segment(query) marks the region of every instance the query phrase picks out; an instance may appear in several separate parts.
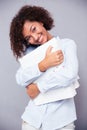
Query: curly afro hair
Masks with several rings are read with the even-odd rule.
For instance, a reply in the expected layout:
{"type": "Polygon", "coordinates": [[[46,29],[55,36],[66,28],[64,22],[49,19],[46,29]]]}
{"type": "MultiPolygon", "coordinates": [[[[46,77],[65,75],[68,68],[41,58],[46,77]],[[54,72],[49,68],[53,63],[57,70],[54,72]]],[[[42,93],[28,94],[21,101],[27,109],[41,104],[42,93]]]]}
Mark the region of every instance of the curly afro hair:
{"type": "Polygon", "coordinates": [[[42,7],[37,6],[33,6],[25,5],[27,6],[23,6],[15,16],[12,20],[10,28],[10,34],[11,48],[15,57],[17,58],[23,56],[26,49],[27,48],[30,46],[28,45],[26,40],[24,38],[22,32],[24,23],[28,20],[29,21],[33,21],[42,22],[44,27],[45,27],[46,30],[50,30],[54,25],[53,24],[53,19],[48,11],[42,7]]]}

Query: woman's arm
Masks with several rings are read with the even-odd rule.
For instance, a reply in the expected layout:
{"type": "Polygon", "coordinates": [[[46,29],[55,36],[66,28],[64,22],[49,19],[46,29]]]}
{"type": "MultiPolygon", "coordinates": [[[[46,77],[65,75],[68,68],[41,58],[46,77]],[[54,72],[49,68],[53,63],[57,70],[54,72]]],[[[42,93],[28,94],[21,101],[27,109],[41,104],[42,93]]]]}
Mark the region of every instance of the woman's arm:
{"type": "Polygon", "coordinates": [[[61,87],[66,87],[73,83],[77,78],[78,74],[78,61],[77,57],[76,44],[73,42],[75,41],[69,40],[63,42],[67,42],[65,47],[64,56],[65,60],[63,66],[62,65],[60,69],[56,68],[55,71],[51,71],[48,73],[44,72],[46,73],[42,76],[43,78],[43,79],[42,81],[40,76],[39,80],[35,83],[37,84],[32,84],[28,86],[27,87],[27,91],[28,95],[32,98],[34,98],[41,92],[43,93],[51,89],[61,87]]]}
{"type": "Polygon", "coordinates": [[[38,64],[40,71],[44,72],[50,68],[51,67],[59,65],[63,62],[64,58],[62,50],[58,50],[54,52],[51,52],[53,47],[49,46],[46,52],[45,58],[38,64]]]}
{"type": "Polygon", "coordinates": [[[25,87],[29,84],[30,84],[36,80],[37,78],[43,74],[44,73],[40,71],[38,65],[39,64],[35,64],[32,66],[28,66],[30,67],[22,68],[21,65],[16,74],[16,80],[18,85],[25,87]]]}
{"type": "Polygon", "coordinates": [[[39,87],[35,84],[33,83],[31,84],[26,87],[26,91],[28,95],[31,99],[33,99],[39,95],[40,91],[38,88],[39,87]]]}
{"type": "Polygon", "coordinates": [[[55,52],[50,52],[52,51],[52,47],[50,47],[52,46],[48,47],[48,49],[47,49],[45,58],[38,64],[34,64],[33,66],[26,67],[24,70],[21,66],[19,69],[16,74],[16,80],[19,85],[24,86],[25,86],[25,87],[33,82],[39,77],[49,68],[53,66],[55,66],[61,64],[63,61],[63,55],[62,51],[59,51],[59,50],[55,52]]]}

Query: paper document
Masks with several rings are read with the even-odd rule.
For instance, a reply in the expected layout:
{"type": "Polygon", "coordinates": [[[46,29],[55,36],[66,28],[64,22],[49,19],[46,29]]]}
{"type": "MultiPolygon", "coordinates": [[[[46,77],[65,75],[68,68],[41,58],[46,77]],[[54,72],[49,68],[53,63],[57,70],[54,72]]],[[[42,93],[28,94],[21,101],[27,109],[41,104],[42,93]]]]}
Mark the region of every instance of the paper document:
{"type": "MultiPolygon", "coordinates": [[[[76,94],[76,90],[75,90],[79,85],[77,81],[76,83],[75,83],[70,86],[63,88],[62,87],[54,90],[51,90],[43,94],[41,93],[32,101],[34,101],[36,105],[40,105],[46,103],[55,101],[64,99],[74,97],[76,94]]],[[[19,59],[19,61],[22,67],[25,68],[29,66],[31,66],[35,64],[40,62],[45,56],[46,51],[49,46],[51,45],[53,47],[53,51],[57,50],[61,48],[60,45],[60,39],[58,38],[59,39],[55,38],[52,38],[51,40],[44,44],[40,46],[31,52],[27,54],[23,57],[19,59]]],[[[52,67],[46,71],[46,73],[48,72],[49,74],[49,71],[53,71],[55,67],[52,67]]],[[[62,64],[58,66],[58,69],[61,69],[62,64]]],[[[43,78],[42,76],[41,80],[43,78]]],[[[39,79],[40,78],[36,79],[39,80],[39,79]]]]}

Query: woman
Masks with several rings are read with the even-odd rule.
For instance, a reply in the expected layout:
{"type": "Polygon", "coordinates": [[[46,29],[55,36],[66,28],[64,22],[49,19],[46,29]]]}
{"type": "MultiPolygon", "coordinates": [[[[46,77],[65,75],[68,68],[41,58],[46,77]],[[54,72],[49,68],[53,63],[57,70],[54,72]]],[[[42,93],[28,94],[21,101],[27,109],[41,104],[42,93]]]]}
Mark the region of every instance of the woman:
{"type": "MultiPolygon", "coordinates": [[[[78,63],[76,51],[76,45],[74,41],[69,39],[60,39],[61,43],[61,49],[63,50],[52,52],[52,47],[49,47],[46,52],[46,55],[43,60],[38,63],[39,64],[34,64],[34,65],[25,69],[24,70],[21,66],[17,72],[16,76],[17,82],[18,84],[26,87],[27,91],[27,93],[31,99],[30,100],[28,105],[25,110],[25,111],[22,116],[23,122],[22,126],[22,130],[41,130],[39,129],[46,130],[74,130],[75,128],[74,122],[76,119],[76,113],[75,109],[74,98],[71,98],[58,101],[52,102],[37,106],[34,103],[32,99],[34,99],[40,93],[45,93],[51,89],[66,87],[70,85],[77,80],[78,72],[78,63]],[[45,75],[47,69],[57,65],[59,65],[63,62],[64,62],[64,66],[59,70],[57,68],[52,72],[44,76],[44,80],[39,81],[37,84],[33,83],[35,82],[33,81],[42,75],[45,75]],[[63,56],[64,53],[64,58],[63,56]]],[[[33,6],[25,6],[21,8],[17,14],[13,19],[11,24],[10,33],[11,47],[14,54],[17,59],[21,57],[27,53],[30,52],[40,45],[41,45],[55,37],[48,31],[52,29],[53,25],[53,20],[48,11],[41,7],[33,6]]]]}

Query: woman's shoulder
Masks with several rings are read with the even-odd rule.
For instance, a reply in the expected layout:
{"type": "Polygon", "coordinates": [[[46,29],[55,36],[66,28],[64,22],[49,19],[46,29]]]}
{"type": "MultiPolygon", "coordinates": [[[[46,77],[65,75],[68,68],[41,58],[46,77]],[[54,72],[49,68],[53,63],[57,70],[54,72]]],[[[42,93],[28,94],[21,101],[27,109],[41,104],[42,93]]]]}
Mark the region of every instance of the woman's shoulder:
{"type": "Polygon", "coordinates": [[[75,43],[75,41],[69,38],[63,38],[62,37],[61,42],[66,43],[75,43]]]}
{"type": "Polygon", "coordinates": [[[55,37],[63,43],[75,43],[75,41],[69,38],[62,38],[58,36],[55,37]]]}
{"type": "Polygon", "coordinates": [[[76,44],[74,40],[72,39],[67,38],[63,38],[62,40],[61,38],[61,44],[64,46],[76,46],[76,44]]]}
{"type": "Polygon", "coordinates": [[[58,39],[60,44],[61,48],[65,50],[67,47],[73,48],[77,48],[76,45],[75,41],[73,39],[67,38],[60,38],[59,36],[55,37],[58,39]]]}
{"type": "Polygon", "coordinates": [[[37,46],[28,46],[30,47],[26,48],[24,56],[25,55],[28,53],[32,52],[33,50],[37,48],[37,46]]]}

